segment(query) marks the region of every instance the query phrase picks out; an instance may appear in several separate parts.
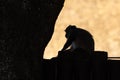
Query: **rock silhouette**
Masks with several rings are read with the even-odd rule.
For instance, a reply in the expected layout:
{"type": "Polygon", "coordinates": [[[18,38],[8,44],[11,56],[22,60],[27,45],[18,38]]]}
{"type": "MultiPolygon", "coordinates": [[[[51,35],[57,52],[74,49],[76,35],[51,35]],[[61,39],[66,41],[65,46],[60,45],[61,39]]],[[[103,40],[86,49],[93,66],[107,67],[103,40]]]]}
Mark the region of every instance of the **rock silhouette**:
{"type": "Polygon", "coordinates": [[[63,6],[64,0],[0,0],[0,80],[42,80],[42,63],[43,53],[46,46],[51,38],[52,35],[54,30],[54,25],[59,14],[63,6]]]}
{"type": "Polygon", "coordinates": [[[90,53],[80,48],[79,48],[74,51],[73,52],[67,51],[60,53],[58,57],[58,64],[57,62],[58,66],[58,80],[90,80],[90,76],[91,72],[90,73],[91,67],[91,57],[90,53]]]}

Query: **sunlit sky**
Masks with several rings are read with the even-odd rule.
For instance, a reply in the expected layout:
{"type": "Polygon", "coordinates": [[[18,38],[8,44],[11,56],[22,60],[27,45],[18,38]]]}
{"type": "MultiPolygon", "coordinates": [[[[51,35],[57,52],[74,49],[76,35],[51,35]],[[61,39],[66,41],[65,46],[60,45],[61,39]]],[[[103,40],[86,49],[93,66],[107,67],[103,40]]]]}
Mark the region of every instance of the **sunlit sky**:
{"type": "Polygon", "coordinates": [[[57,56],[58,52],[63,46],[66,40],[65,38],[65,34],[64,30],[69,24],[73,24],[79,27],[87,30],[93,34],[95,41],[95,48],[96,50],[107,51],[110,58],[111,57],[120,57],[120,22],[120,0],[66,0],[64,6],[64,7],[61,12],[57,20],[55,27],[55,31],[53,36],[45,51],[44,58],[50,59],[51,58],[57,56]]]}

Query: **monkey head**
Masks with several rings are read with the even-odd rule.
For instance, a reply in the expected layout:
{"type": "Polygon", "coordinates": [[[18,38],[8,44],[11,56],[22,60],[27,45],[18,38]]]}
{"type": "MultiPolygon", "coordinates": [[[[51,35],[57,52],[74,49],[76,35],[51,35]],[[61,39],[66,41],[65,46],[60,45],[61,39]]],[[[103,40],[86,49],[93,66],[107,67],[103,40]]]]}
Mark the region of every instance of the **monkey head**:
{"type": "Polygon", "coordinates": [[[65,30],[66,34],[65,37],[68,38],[69,38],[72,32],[78,28],[74,25],[69,25],[65,30]]]}

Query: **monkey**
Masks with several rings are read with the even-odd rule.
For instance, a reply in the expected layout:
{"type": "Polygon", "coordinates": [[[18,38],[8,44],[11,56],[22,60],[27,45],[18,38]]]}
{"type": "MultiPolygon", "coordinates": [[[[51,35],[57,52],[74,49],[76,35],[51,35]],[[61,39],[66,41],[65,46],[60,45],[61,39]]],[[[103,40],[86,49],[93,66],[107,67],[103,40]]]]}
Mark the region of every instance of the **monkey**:
{"type": "Polygon", "coordinates": [[[76,26],[72,25],[70,25],[65,29],[66,35],[64,36],[68,39],[67,40],[64,46],[61,51],[63,51],[67,49],[72,43],[74,41],[77,34],[77,30],[76,26]]]}
{"type": "Polygon", "coordinates": [[[74,25],[70,25],[65,29],[66,35],[64,36],[68,39],[67,40],[61,51],[65,51],[70,45],[72,45],[71,48],[74,48],[76,45],[76,47],[80,47],[90,51],[94,51],[94,41],[93,37],[89,31],[88,33],[88,31],[81,28],[78,28],[74,25]],[[77,44],[74,43],[77,41],[77,44]]]}

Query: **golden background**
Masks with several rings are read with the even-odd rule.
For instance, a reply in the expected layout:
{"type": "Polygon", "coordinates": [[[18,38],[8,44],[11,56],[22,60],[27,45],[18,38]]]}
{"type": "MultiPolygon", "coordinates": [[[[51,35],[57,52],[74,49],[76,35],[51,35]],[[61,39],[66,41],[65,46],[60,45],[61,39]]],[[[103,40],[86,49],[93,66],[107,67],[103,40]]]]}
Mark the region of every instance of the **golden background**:
{"type": "Polygon", "coordinates": [[[77,26],[87,30],[91,32],[93,35],[95,40],[95,44],[96,50],[98,50],[107,51],[109,56],[112,57],[120,57],[120,0],[66,0],[64,6],[64,7],[61,12],[56,23],[55,31],[53,36],[45,51],[44,58],[50,59],[51,58],[57,56],[58,51],[62,48],[66,40],[64,36],[65,34],[64,30],[69,24],[73,24],[77,26]]]}

